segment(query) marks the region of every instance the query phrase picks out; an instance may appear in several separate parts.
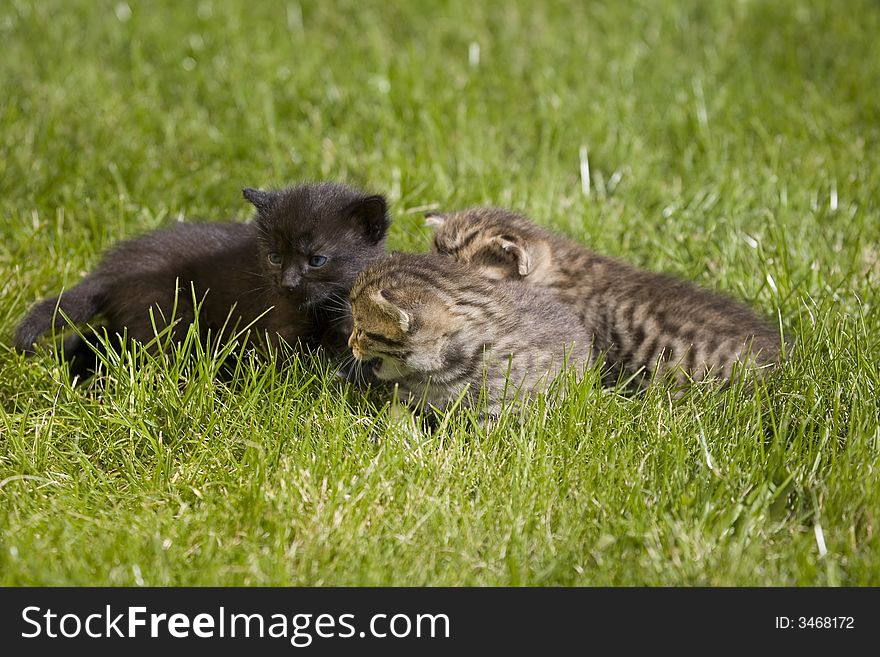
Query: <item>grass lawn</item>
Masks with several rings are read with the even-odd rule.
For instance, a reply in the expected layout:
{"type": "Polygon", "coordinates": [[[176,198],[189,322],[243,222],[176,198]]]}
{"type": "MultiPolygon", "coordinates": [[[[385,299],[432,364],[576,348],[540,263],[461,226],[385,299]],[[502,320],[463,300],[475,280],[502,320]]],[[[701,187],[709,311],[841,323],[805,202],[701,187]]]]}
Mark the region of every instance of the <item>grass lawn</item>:
{"type": "Polygon", "coordinates": [[[0,4],[0,478],[0,584],[220,585],[880,585],[880,247],[880,9],[875,2],[443,2],[85,2],[8,0],[0,4]],[[388,195],[394,219],[391,249],[427,250],[424,209],[489,204],[516,208],[595,249],[738,296],[780,325],[794,350],[790,361],[766,384],[752,391],[700,389],[676,402],[661,390],[633,399],[600,388],[593,379],[571,384],[564,402],[538,399],[524,423],[504,422],[481,437],[465,419],[451,415],[434,436],[396,431],[381,403],[337,384],[320,358],[304,357],[283,371],[250,359],[230,378],[217,380],[212,356],[161,361],[130,353],[112,363],[102,384],[72,389],[51,355],[25,360],[10,348],[13,327],[36,299],[72,286],[114,242],[180,219],[250,217],[239,189],[309,179],[344,180],[388,195]],[[589,163],[589,190],[580,172],[584,153],[589,163]]]}

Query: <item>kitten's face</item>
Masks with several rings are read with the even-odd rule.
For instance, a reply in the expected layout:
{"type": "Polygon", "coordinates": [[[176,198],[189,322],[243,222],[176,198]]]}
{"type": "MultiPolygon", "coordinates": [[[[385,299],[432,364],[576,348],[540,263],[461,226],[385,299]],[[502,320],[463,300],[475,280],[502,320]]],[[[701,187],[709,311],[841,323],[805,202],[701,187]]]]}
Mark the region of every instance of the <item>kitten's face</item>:
{"type": "Polygon", "coordinates": [[[401,284],[392,279],[374,281],[365,286],[360,278],[352,290],[351,305],[354,327],[348,343],[356,359],[361,362],[376,360],[373,372],[378,379],[385,381],[399,379],[411,373],[428,374],[442,369],[445,358],[454,347],[454,340],[460,329],[460,320],[450,314],[443,300],[425,286],[414,285],[412,281],[401,284]]]}
{"type": "Polygon", "coordinates": [[[522,279],[533,270],[533,239],[521,225],[525,220],[515,214],[491,208],[480,208],[458,212],[427,215],[426,224],[435,230],[432,252],[451,257],[458,261],[476,268],[484,277],[494,280],[511,279],[522,279]]]}
{"type": "Polygon", "coordinates": [[[262,269],[278,291],[300,307],[315,306],[331,299],[343,302],[358,273],[371,262],[383,256],[385,238],[389,224],[386,202],[382,196],[368,196],[348,187],[331,183],[301,185],[279,191],[244,190],[245,197],[254,204],[258,212],[255,222],[259,230],[262,269]]]}

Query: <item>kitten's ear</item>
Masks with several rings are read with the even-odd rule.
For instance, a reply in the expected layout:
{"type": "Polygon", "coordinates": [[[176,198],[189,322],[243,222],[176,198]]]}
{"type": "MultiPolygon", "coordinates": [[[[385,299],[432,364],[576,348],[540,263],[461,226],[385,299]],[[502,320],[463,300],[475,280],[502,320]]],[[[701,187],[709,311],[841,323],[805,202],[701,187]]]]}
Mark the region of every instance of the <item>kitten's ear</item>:
{"type": "Polygon", "coordinates": [[[252,188],[244,188],[242,191],[244,198],[253,204],[261,215],[267,214],[273,206],[275,201],[275,194],[271,192],[259,190],[252,188]]]}
{"type": "Polygon", "coordinates": [[[371,298],[378,307],[391,316],[394,317],[403,332],[408,333],[412,326],[412,318],[410,314],[394,303],[392,295],[386,290],[378,290],[371,295],[371,298]]]}
{"type": "Polygon", "coordinates": [[[528,251],[525,246],[516,239],[508,235],[502,235],[491,238],[488,243],[494,248],[498,249],[515,261],[518,273],[525,278],[532,270],[532,261],[528,251]]]}
{"type": "Polygon", "coordinates": [[[425,218],[424,225],[436,229],[444,225],[449,215],[439,212],[433,211],[425,214],[425,218]]]}
{"type": "Polygon", "coordinates": [[[346,213],[360,223],[367,235],[375,244],[384,238],[390,225],[390,219],[388,218],[387,203],[384,197],[380,195],[373,195],[356,200],[346,209],[346,213]]]}

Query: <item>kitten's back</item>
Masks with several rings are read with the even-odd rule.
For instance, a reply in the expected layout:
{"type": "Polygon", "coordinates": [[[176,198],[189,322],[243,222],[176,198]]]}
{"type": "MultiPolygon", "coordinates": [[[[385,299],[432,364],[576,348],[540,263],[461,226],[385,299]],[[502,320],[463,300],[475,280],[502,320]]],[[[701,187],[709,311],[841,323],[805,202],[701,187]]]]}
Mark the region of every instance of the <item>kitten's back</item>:
{"type": "MultiPolygon", "coordinates": [[[[180,224],[157,230],[119,243],[106,252],[98,266],[78,284],[60,294],[37,303],[17,327],[15,345],[22,353],[32,353],[37,340],[52,329],[61,330],[71,323],[79,325],[100,321],[110,336],[125,334],[129,339],[147,343],[173,322],[184,328],[195,320],[197,304],[201,304],[201,331],[206,336],[210,330],[216,338],[227,320],[226,335],[243,320],[248,323],[265,311],[281,305],[262,280],[255,266],[257,255],[256,231],[254,225],[234,222],[180,224]],[[260,309],[251,312],[250,305],[260,309]]],[[[72,334],[64,342],[64,359],[73,363],[72,373],[84,375],[94,369],[96,342],[91,347],[72,334]]],[[[259,320],[264,323],[276,321],[279,331],[288,329],[290,342],[308,331],[309,323],[299,314],[280,307],[259,320]]]]}
{"type": "Polygon", "coordinates": [[[741,303],[672,276],[642,270],[620,260],[600,255],[569,239],[553,233],[518,214],[495,208],[478,208],[427,219],[436,227],[434,249],[480,269],[491,278],[514,278],[548,290],[576,310],[583,325],[594,332],[596,348],[605,353],[609,383],[620,377],[635,378],[635,387],[643,387],[655,377],[674,376],[681,383],[709,375],[729,380],[736,366],[760,373],[773,368],[781,357],[781,340],[777,331],[741,303]]]}

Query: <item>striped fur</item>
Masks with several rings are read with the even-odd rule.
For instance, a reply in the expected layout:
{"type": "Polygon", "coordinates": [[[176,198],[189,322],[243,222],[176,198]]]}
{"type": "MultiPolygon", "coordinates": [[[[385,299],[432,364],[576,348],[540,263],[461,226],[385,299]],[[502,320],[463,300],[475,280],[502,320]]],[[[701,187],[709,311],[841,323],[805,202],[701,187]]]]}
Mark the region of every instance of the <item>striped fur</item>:
{"type": "Polygon", "coordinates": [[[435,229],[433,251],[470,265],[492,280],[519,280],[550,291],[576,311],[584,327],[593,332],[595,349],[605,354],[606,382],[612,384],[625,377],[636,390],[656,381],[671,378],[681,387],[695,380],[714,378],[729,381],[736,370],[762,374],[777,365],[781,356],[781,336],[744,305],[681,280],[666,275],[644,271],[623,262],[593,252],[572,241],[549,232],[520,215],[496,208],[476,208],[452,213],[430,215],[425,222],[435,229]]]}
{"type": "Polygon", "coordinates": [[[571,309],[552,299],[547,299],[530,286],[514,280],[492,285],[475,271],[448,258],[429,254],[395,254],[363,271],[355,282],[350,297],[354,328],[348,344],[358,362],[378,360],[373,372],[380,380],[396,384],[410,401],[425,399],[428,404],[441,409],[460,397],[466,406],[476,408],[484,382],[488,414],[494,414],[518,392],[526,396],[545,387],[566,365],[582,367],[591,362],[590,336],[571,309]]]}

